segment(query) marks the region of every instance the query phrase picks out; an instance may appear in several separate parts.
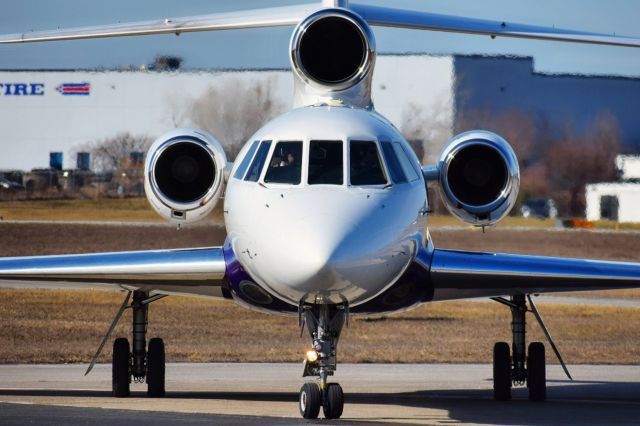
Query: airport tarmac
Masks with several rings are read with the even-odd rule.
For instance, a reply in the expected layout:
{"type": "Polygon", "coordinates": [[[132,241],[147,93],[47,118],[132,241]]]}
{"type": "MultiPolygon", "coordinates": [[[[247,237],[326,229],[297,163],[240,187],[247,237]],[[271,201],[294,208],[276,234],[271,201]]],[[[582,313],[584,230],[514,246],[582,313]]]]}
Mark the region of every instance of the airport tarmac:
{"type": "MultiPolygon", "coordinates": [[[[98,365],[89,376],[83,377],[86,365],[0,365],[0,424],[83,424],[100,425],[123,424],[299,424],[305,422],[298,416],[297,391],[303,382],[301,364],[194,363],[167,364],[167,397],[160,399],[146,398],[144,384],[132,384],[132,398],[120,399],[110,397],[110,365],[98,365]]],[[[640,366],[600,365],[583,365],[569,366],[575,381],[569,381],[557,364],[548,366],[548,400],[543,403],[529,402],[526,387],[515,388],[511,402],[497,402],[492,399],[491,365],[485,364],[345,364],[340,366],[333,380],[341,383],[346,393],[344,414],[340,424],[437,424],[454,423],[479,424],[637,424],[640,413],[640,366]]]]}

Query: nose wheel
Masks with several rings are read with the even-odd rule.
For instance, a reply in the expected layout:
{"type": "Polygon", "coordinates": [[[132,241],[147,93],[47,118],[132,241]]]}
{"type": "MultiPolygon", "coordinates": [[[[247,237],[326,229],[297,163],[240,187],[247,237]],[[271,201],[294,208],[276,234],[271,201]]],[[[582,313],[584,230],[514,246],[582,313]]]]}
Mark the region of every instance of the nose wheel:
{"type": "Polygon", "coordinates": [[[344,394],[341,386],[337,383],[328,383],[325,392],[321,392],[319,384],[308,382],[303,385],[300,391],[299,398],[299,407],[301,416],[306,419],[316,419],[320,411],[320,407],[322,407],[325,419],[337,419],[341,417],[344,407],[344,394]]]}
{"type": "Polygon", "coordinates": [[[343,391],[339,383],[328,383],[326,391],[326,395],[324,399],[323,407],[323,411],[325,418],[330,419],[335,419],[340,418],[343,412],[344,404],[344,396],[343,391]]]}
{"type": "Polygon", "coordinates": [[[315,383],[305,383],[300,390],[299,399],[299,407],[301,416],[306,419],[316,419],[319,414],[320,408],[322,404],[321,392],[319,386],[315,383]]]}
{"type": "Polygon", "coordinates": [[[308,351],[304,364],[303,377],[310,376],[315,376],[319,378],[319,383],[308,382],[302,386],[299,396],[299,407],[302,417],[306,419],[317,419],[321,406],[325,419],[337,419],[341,417],[344,409],[344,394],[341,386],[337,383],[328,383],[326,379],[334,374],[337,366],[336,355],[338,342],[341,330],[348,315],[348,306],[324,305],[300,305],[300,319],[301,331],[306,323],[312,343],[312,349],[308,351]]]}

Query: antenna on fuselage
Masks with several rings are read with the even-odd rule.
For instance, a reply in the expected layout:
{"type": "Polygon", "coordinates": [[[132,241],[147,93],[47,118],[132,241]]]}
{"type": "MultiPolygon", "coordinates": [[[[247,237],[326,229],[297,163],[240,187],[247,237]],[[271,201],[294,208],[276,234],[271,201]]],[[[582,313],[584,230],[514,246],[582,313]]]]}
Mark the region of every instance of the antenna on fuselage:
{"type": "Polygon", "coordinates": [[[337,7],[348,8],[348,0],[322,0],[322,5],[325,7],[330,7],[328,8],[337,7]]]}

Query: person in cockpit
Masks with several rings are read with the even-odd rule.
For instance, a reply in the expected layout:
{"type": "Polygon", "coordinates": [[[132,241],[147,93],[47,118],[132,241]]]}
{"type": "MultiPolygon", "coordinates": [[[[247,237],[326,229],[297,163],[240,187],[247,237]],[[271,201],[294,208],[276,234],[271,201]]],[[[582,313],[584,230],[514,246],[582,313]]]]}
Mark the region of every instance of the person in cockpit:
{"type": "Polygon", "coordinates": [[[286,157],[287,158],[283,157],[283,158],[279,165],[281,167],[294,165],[295,161],[295,158],[293,154],[292,153],[288,153],[286,157]]]}

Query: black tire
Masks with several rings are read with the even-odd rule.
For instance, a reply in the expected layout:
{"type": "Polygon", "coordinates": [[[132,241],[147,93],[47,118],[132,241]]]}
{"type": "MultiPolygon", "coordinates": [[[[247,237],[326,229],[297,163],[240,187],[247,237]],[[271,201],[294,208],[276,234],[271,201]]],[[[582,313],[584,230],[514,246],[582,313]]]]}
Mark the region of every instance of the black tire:
{"type": "Polygon", "coordinates": [[[112,363],[112,393],[114,397],[128,397],[130,394],[130,352],[129,343],[126,338],[117,338],[114,342],[113,346],[112,363]]]}
{"type": "Polygon", "coordinates": [[[163,340],[160,338],[153,338],[149,341],[147,355],[147,370],[146,379],[148,387],[148,397],[165,397],[165,349],[163,340]]]}
{"type": "Polygon", "coordinates": [[[331,383],[327,385],[327,399],[323,405],[323,409],[324,415],[326,419],[336,419],[340,418],[343,412],[344,404],[344,396],[343,391],[341,387],[338,383],[331,383]]]}
{"type": "Polygon", "coordinates": [[[546,398],[546,373],[545,350],[544,344],[540,342],[531,342],[528,348],[527,369],[527,384],[529,391],[529,399],[533,401],[544,401],[546,398]]]}
{"type": "Polygon", "coordinates": [[[303,418],[308,419],[316,419],[319,414],[321,403],[321,393],[319,387],[316,383],[305,383],[300,390],[299,399],[299,409],[303,418]]]}
{"type": "Polygon", "coordinates": [[[506,401],[511,399],[511,369],[510,346],[505,342],[498,342],[494,344],[493,357],[493,377],[494,399],[501,401],[506,401]]]}

